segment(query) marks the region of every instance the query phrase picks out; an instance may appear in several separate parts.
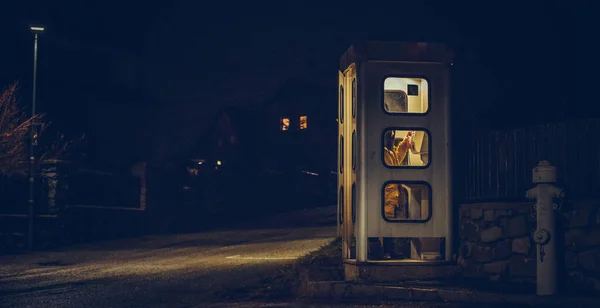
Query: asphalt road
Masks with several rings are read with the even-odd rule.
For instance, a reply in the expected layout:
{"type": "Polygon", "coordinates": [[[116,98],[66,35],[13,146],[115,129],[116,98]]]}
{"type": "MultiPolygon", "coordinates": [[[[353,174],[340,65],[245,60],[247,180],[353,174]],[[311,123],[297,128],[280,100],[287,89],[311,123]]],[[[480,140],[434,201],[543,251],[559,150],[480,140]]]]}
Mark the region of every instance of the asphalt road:
{"type": "Polygon", "coordinates": [[[277,267],[293,260],[332,241],[335,236],[335,220],[330,220],[329,226],[307,223],[291,224],[285,222],[285,218],[297,217],[296,221],[328,221],[331,209],[317,211],[304,217],[298,213],[287,214],[279,217],[271,224],[261,223],[262,228],[246,226],[237,230],[225,230],[191,234],[148,236],[130,239],[89,244],[66,248],[57,251],[5,256],[0,256],[0,307],[209,307],[216,303],[215,292],[254,284],[277,267]]]}
{"type": "Polygon", "coordinates": [[[387,305],[336,303],[277,302],[267,299],[260,301],[223,302],[217,293],[255,285],[276,268],[329,243],[335,237],[335,206],[313,210],[284,214],[257,223],[238,226],[237,230],[225,230],[190,234],[149,236],[115,241],[94,243],[66,248],[56,251],[4,256],[0,256],[0,307],[78,307],[187,307],[240,308],[263,307],[345,307],[349,308],[386,307],[468,307],[460,304],[415,302],[398,302],[387,305]]]}
{"type": "MultiPolygon", "coordinates": [[[[375,305],[371,304],[341,303],[316,303],[290,302],[278,303],[256,302],[231,303],[213,304],[209,306],[197,306],[199,307],[222,308],[327,308],[391,308],[395,307],[414,308],[461,308],[474,307],[473,304],[450,303],[434,302],[403,302],[399,301],[387,304],[379,304],[375,305]]],[[[476,307],[481,308],[503,308],[507,305],[493,305],[477,304],[476,307]]],[[[511,306],[511,308],[522,308],[529,307],[531,306],[511,306]]]]}
{"type": "MultiPolygon", "coordinates": [[[[347,303],[339,303],[335,304],[331,303],[311,303],[293,302],[277,303],[255,302],[245,302],[243,303],[230,303],[214,304],[210,306],[197,306],[199,307],[222,308],[327,308],[325,307],[334,308],[391,308],[395,307],[428,308],[453,308],[474,307],[471,305],[466,304],[446,303],[420,302],[396,302],[388,304],[380,304],[376,305],[347,303]]],[[[476,307],[481,308],[490,307],[499,308],[504,307],[499,305],[493,306],[479,305],[476,307]]]]}

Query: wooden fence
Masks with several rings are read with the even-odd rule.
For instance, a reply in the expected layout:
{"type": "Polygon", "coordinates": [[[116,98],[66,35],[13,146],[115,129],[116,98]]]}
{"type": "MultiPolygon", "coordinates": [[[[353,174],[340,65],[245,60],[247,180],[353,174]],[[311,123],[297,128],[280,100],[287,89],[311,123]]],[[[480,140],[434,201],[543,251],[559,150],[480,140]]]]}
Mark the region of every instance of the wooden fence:
{"type": "Polygon", "coordinates": [[[465,178],[465,198],[467,202],[474,202],[486,200],[498,200],[523,199],[526,190],[532,187],[532,170],[540,160],[547,160],[556,167],[559,184],[567,191],[571,198],[595,198],[600,196],[600,119],[586,119],[573,121],[561,122],[509,130],[485,132],[478,133],[472,138],[468,151],[465,178]]]}

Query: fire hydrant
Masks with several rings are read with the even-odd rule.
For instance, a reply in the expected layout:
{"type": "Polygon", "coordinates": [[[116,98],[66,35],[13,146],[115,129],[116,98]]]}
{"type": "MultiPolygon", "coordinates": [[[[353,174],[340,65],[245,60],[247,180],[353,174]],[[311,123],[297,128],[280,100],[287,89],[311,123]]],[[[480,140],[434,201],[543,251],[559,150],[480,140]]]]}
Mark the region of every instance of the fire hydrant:
{"type": "Polygon", "coordinates": [[[533,183],[537,185],[526,192],[526,198],[532,200],[536,200],[535,208],[537,220],[537,228],[533,235],[533,240],[536,244],[537,254],[537,295],[542,296],[555,294],[557,290],[557,261],[556,236],[556,221],[557,217],[556,213],[561,208],[554,201],[564,199],[564,190],[553,185],[556,183],[556,168],[551,165],[548,161],[542,160],[533,170],[533,183]]]}

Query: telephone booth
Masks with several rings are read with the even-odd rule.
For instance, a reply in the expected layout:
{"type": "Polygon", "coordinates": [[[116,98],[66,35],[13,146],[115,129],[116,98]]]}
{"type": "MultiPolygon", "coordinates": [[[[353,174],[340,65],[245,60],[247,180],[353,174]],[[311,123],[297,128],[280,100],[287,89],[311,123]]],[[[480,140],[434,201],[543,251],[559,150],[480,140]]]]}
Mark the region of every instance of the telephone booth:
{"type": "Polygon", "coordinates": [[[450,50],[443,44],[390,42],[364,42],[350,47],[341,58],[339,77],[338,195],[339,231],[342,238],[343,256],[347,280],[357,279],[361,276],[378,277],[382,280],[393,280],[431,276],[434,271],[427,270],[427,264],[441,269],[445,265],[453,265],[451,184],[449,80],[450,50]]]}

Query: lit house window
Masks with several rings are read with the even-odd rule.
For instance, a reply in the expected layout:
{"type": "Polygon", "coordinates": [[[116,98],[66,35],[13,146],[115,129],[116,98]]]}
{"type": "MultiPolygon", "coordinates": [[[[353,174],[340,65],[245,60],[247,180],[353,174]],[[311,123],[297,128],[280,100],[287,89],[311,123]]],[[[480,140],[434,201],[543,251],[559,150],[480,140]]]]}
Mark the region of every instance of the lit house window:
{"type": "Polygon", "coordinates": [[[281,123],[280,121],[281,127],[281,131],[285,131],[289,130],[290,120],[289,118],[284,117],[282,118],[281,119],[281,123]]]}
{"type": "Polygon", "coordinates": [[[301,130],[306,129],[307,129],[307,116],[300,116],[300,128],[301,130]]]}

